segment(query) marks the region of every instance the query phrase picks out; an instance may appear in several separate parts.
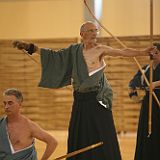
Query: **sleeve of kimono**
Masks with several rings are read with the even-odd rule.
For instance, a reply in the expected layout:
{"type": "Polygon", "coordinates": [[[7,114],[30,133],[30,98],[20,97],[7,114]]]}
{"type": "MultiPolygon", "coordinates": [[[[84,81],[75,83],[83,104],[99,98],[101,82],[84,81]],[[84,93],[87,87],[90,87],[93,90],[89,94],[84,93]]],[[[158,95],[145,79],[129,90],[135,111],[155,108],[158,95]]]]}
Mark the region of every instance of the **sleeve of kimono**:
{"type": "Polygon", "coordinates": [[[66,86],[71,84],[72,66],[72,61],[71,46],[65,49],[62,49],[58,51],[54,51],[50,49],[41,48],[41,66],[42,67],[41,78],[39,85],[40,87],[51,88],[58,88],[66,86]]]}
{"type": "MultiPolygon", "coordinates": [[[[133,89],[137,89],[135,88],[138,87],[140,88],[144,87],[141,81],[142,75],[140,71],[138,71],[130,81],[129,83],[129,87],[133,89]]],[[[141,69],[145,70],[146,66],[141,69]]]]}
{"type": "Polygon", "coordinates": [[[129,87],[135,89],[136,87],[140,87],[141,85],[141,74],[139,70],[134,76],[129,83],[129,87]]]}

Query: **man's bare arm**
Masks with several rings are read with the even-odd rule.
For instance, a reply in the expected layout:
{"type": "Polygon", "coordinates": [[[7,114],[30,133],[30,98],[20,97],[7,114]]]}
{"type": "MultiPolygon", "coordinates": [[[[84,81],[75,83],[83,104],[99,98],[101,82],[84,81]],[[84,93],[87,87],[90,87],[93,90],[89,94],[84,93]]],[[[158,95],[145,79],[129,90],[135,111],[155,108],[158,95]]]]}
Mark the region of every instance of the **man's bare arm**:
{"type": "Polygon", "coordinates": [[[148,55],[153,54],[158,51],[156,49],[155,47],[150,47],[142,50],[138,50],[130,48],[120,49],[115,49],[111,47],[104,45],[98,45],[96,48],[96,49],[101,51],[103,54],[103,56],[107,56],[105,55],[112,56],[121,56],[128,57],[143,56],[150,56],[148,55]]]}
{"type": "Polygon", "coordinates": [[[42,160],[47,160],[55,150],[57,146],[57,142],[55,138],[49,134],[39,126],[36,123],[32,122],[31,123],[31,129],[32,137],[36,138],[46,143],[46,147],[43,155],[41,159],[42,160]]]}

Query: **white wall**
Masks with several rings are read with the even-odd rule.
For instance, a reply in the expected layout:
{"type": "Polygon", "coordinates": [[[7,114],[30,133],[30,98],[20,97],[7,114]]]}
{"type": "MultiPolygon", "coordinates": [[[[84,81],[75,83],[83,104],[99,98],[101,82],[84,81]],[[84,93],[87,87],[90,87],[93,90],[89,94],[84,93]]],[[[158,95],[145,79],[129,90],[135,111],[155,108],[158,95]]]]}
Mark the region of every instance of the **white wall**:
{"type": "MultiPolygon", "coordinates": [[[[0,39],[6,39],[41,38],[74,37],[79,37],[79,28],[81,24],[84,20],[83,12],[84,8],[83,0],[0,0],[0,39]]],[[[150,0],[103,0],[103,7],[102,22],[113,34],[118,35],[145,35],[149,34],[149,4],[150,0]]],[[[160,0],[154,0],[154,34],[160,34],[160,10],[159,8],[160,4],[160,0]]],[[[107,34],[102,31],[102,36],[107,36],[107,34]]]]}
{"type": "Polygon", "coordinates": [[[70,37],[74,37],[79,35],[79,27],[80,25],[83,21],[83,1],[75,0],[0,0],[0,20],[1,18],[0,27],[0,39],[15,38],[41,38],[70,37]]]}
{"type": "MultiPolygon", "coordinates": [[[[118,36],[133,35],[146,35],[150,34],[150,0],[104,0],[103,7],[103,13],[102,22],[113,34],[118,36]]],[[[154,34],[160,34],[160,0],[153,0],[154,20],[154,34]]],[[[106,33],[102,32],[102,35],[106,35],[106,33]]]]}

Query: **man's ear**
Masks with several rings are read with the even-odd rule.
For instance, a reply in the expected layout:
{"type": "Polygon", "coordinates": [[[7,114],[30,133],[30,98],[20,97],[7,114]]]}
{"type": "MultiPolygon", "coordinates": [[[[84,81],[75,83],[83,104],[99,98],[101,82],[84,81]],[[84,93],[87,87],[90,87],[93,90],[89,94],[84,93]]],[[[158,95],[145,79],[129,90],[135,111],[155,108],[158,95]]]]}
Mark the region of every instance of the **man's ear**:
{"type": "Polygon", "coordinates": [[[81,38],[83,35],[83,33],[81,31],[80,34],[81,38]]]}
{"type": "Polygon", "coordinates": [[[19,105],[21,109],[22,107],[22,102],[19,102],[19,105]]]}

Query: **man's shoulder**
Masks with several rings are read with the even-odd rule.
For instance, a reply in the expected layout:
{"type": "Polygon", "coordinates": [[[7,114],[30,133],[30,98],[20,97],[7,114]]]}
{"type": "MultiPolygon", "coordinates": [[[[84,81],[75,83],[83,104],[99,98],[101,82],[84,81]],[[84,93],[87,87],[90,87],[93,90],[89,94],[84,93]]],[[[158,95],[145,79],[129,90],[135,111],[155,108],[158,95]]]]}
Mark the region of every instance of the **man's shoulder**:
{"type": "Polygon", "coordinates": [[[22,116],[22,123],[23,123],[27,126],[32,125],[30,124],[34,123],[32,120],[27,117],[23,115],[22,116]]]}
{"type": "Polygon", "coordinates": [[[33,130],[37,128],[37,126],[36,122],[35,122],[27,117],[25,116],[21,117],[24,119],[21,121],[21,125],[22,123],[31,133],[32,131],[33,130]]]}
{"type": "Polygon", "coordinates": [[[25,122],[30,123],[32,120],[27,117],[23,115],[22,114],[22,118],[25,122]]]}
{"type": "Polygon", "coordinates": [[[36,127],[38,124],[32,120],[25,116],[23,116],[24,121],[28,127],[36,127]]]}

